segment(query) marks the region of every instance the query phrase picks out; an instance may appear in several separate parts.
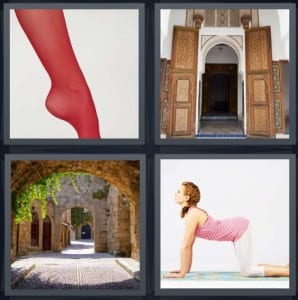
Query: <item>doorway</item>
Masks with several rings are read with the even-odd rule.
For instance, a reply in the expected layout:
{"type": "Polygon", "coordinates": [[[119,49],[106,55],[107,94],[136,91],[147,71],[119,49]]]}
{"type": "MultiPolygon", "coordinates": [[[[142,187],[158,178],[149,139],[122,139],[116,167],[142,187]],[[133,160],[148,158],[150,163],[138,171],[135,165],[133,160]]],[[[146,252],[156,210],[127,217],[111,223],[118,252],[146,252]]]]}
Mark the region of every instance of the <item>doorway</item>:
{"type": "Polygon", "coordinates": [[[46,251],[47,250],[51,250],[51,221],[49,217],[47,215],[46,217],[43,221],[43,244],[42,249],[46,251]]]}
{"type": "Polygon", "coordinates": [[[90,225],[86,224],[82,226],[81,231],[81,239],[91,239],[91,230],[90,225]]]}
{"type": "Polygon", "coordinates": [[[202,109],[202,116],[222,116],[224,115],[237,116],[237,64],[206,64],[205,69],[205,74],[203,74],[203,86],[202,109]]]}

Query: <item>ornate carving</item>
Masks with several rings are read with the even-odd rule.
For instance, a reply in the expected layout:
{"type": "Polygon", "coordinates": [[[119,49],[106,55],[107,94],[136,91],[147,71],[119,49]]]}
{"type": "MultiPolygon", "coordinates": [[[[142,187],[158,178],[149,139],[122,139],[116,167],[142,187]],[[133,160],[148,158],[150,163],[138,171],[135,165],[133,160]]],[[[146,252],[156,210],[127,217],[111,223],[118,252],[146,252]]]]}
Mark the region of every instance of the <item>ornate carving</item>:
{"type": "Polygon", "coordinates": [[[195,44],[194,46],[195,41],[194,32],[182,31],[181,30],[177,32],[177,45],[175,61],[176,61],[175,66],[176,68],[191,69],[193,68],[195,59],[195,54],[193,50],[194,48],[195,50],[195,44]]]}
{"type": "Polygon", "coordinates": [[[261,28],[257,28],[245,31],[246,68],[247,74],[246,78],[247,110],[247,136],[259,136],[271,138],[275,138],[274,109],[272,86],[272,72],[270,43],[270,27],[265,27],[261,28]]]}
{"type": "Polygon", "coordinates": [[[264,79],[255,79],[253,82],[253,101],[254,103],[261,102],[263,103],[266,102],[267,99],[266,94],[266,83],[264,79]]]}
{"type": "Polygon", "coordinates": [[[168,97],[169,79],[170,65],[170,61],[166,59],[161,59],[161,79],[160,104],[160,125],[161,133],[165,133],[167,129],[168,115],[168,107],[169,109],[168,102],[168,97]]]}
{"type": "Polygon", "coordinates": [[[232,9],[230,10],[230,14],[229,23],[230,27],[239,27],[240,25],[240,10],[238,9],[232,9]]]}
{"type": "Polygon", "coordinates": [[[204,19],[202,15],[196,14],[194,16],[195,28],[199,29],[201,28],[201,24],[202,24],[204,19]]]}
{"type": "Polygon", "coordinates": [[[181,102],[188,102],[189,100],[189,95],[190,83],[188,79],[178,79],[177,82],[177,94],[176,101],[181,102]]]}
{"type": "Polygon", "coordinates": [[[267,107],[254,107],[253,110],[253,130],[254,132],[258,132],[263,134],[269,132],[268,123],[269,125],[268,115],[269,115],[267,107]]]}
{"type": "Polygon", "coordinates": [[[220,27],[228,27],[228,10],[226,9],[220,9],[218,10],[217,11],[217,26],[220,27]]]}
{"type": "Polygon", "coordinates": [[[281,101],[277,99],[275,99],[274,102],[274,106],[275,122],[275,128],[277,129],[281,129],[283,127],[282,124],[283,123],[282,120],[282,114],[281,101]]]}
{"type": "Polygon", "coordinates": [[[161,124],[162,130],[166,130],[167,126],[168,116],[168,99],[164,99],[163,102],[163,107],[164,105],[162,112],[162,120],[161,124]]]}
{"type": "Polygon", "coordinates": [[[265,31],[253,31],[255,32],[251,32],[248,36],[248,42],[250,46],[248,50],[249,50],[250,54],[248,55],[250,56],[249,63],[249,71],[253,70],[268,69],[268,41],[267,36],[265,31]]]}
{"type": "Polygon", "coordinates": [[[171,66],[168,98],[169,108],[168,114],[167,137],[180,136],[194,136],[195,132],[195,123],[196,99],[197,67],[198,41],[198,30],[196,29],[177,26],[174,26],[171,66]],[[186,90],[188,90],[188,95],[186,95],[186,90]],[[178,88],[178,96],[177,93],[177,86],[178,88]]]}
{"type": "Polygon", "coordinates": [[[213,9],[209,10],[211,9],[206,9],[205,12],[205,27],[215,27],[215,10],[213,9]]]}
{"type": "Polygon", "coordinates": [[[166,65],[165,81],[164,87],[164,91],[168,92],[169,79],[170,65],[170,61],[168,61],[166,65]]]}
{"type": "Polygon", "coordinates": [[[272,65],[273,86],[273,92],[277,93],[281,92],[280,81],[280,72],[279,65],[274,63],[272,65]]]}
{"type": "Polygon", "coordinates": [[[283,90],[283,82],[282,77],[283,79],[282,66],[282,62],[274,61],[272,63],[272,76],[274,104],[274,112],[275,128],[277,133],[285,133],[286,128],[285,121],[285,112],[284,110],[285,102],[283,90]]]}
{"type": "Polygon", "coordinates": [[[175,120],[176,118],[175,127],[175,132],[185,132],[188,130],[188,126],[189,112],[188,108],[178,108],[176,109],[175,120]]]}
{"type": "Polygon", "coordinates": [[[244,29],[249,29],[249,24],[251,20],[251,15],[244,15],[242,16],[241,17],[241,22],[243,26],[244,29]]]}

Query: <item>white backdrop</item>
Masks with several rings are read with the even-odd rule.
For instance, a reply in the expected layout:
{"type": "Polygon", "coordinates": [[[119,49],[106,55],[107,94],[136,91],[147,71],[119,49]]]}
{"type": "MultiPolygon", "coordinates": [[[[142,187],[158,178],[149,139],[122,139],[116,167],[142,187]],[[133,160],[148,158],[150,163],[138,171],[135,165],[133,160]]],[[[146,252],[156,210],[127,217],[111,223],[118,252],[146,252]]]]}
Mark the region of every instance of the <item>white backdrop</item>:
{"type": "MultiPolygon", "coordinates": [[[[161,159],[161,190],[160,194],[161,224],[161,250],[160,254],[162,271],[179,269],[180,263],[179,251],[184,232],[184,219],[180,218],[180,206],[174,202],[174,194],[183,181],[192,181],[199,186],[201,193],[201,199],[199,206],[206,210],[212,216],[218,219],[236,216],[243,216],[250,219],[253,231],[253,248],[256,263],[265,263],[284,264],[289,262],[289,161],[284,159],[161,159]]],[[[237,271],[238,267],[234,252],[233,244],[229,242],[221,242],[209,241],[197,238],[194,246],[192,271],[237,271]]]]}
{"type": "MultiPolygon", "coordinates": [[[[139,109],[138,81],[139,77],[139,45],[139,33],[138,10],[134,9],[65,9],[64,12],[73,48],[91,91],[96,107],[99,119],[102,138],[139,138],[139,123],[138,119],[139,109]]],[[[10,17],[10,138],[77,138],[75,130],[67,123],[51,115],[46,109],[44,103],[50,87],[50,80],[48,76],[16,18],[15,13],[11,9],[10,17]]]]}

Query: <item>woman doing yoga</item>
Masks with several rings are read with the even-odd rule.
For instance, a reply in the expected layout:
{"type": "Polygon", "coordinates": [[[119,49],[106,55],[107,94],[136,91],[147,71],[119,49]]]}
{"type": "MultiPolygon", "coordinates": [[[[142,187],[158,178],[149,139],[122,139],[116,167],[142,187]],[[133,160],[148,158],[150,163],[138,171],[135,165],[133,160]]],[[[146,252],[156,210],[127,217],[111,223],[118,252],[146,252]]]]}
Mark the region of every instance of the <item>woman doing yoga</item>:
{"type": "Polygon", "coordinates": [[[190,272],[192,261],[192,248],[196,237],[217,241],[230,241],[234,244],[235,252],[239,265],[240,271],[243,276],[260,277],[268,276],[271,277],[285,277],[289,276],[289,265],[278,265],[264,264],[252,265],[251,232],[250,223],[248,219],[241,217],[236,217],[220,220],[216,220],[209,215],[206,211],[196,206],[200,200],[200,191],[198,187],[191,182],[183,182],[175,195],[175,202],[182,207],[181,214],[181,218],[185,217],[185,233],[180,252],[180,269],[168,273],[163,277],[170,278],[183,278],[186,273],[190,272]]]}

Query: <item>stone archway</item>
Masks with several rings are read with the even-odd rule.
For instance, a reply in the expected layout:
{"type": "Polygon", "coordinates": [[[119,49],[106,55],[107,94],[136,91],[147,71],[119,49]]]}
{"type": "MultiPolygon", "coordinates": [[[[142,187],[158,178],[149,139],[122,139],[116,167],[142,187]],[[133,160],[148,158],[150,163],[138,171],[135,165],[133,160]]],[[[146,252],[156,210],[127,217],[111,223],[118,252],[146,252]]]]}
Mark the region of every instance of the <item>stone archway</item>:
{"type": "MultiPolygon", "coordinates": [[[[53,173],[60,172],[85,172],[101,178],[114,186],[119,190],[120,194],[128,200],[130,204],[130,212],[131,216],[130,227],[133,228],[131,239],[131,257],[139,259],[140,227],[140,214],[139,210],[140,206],[139,201],[140,189],[139,191],[140,174],[139,161],[134,161],[114,160],[104,161],[70,160],[13,160],[11,163],[11,191],[18,194],[25,190],[30,185],[53,173]]],[[[72,207],[79,206],[88,208],[88,204],[85,202],[80,204],[75,201],[74,202],[61,208],[61,212],[72,207]]],[[[96,251],[106,251],[107,247],[102,243],[97,246],[96,251]]],[[[58,239],[59,230],[55,230],[52,244],[53,246],[58,239]]],[[[61,214],[56,214],[54,224],[61,224],[61,220],[56,216],[61,214]]],[[[52,250],[60,250],[57,247],[52,250]]],[[[55,206],[55,210],[60,208],[55,206]]],[[[97,218],[99,223],[101,218],[97,218]]],[[[97,233],[100,235],[104,233],[97,233]]]]}
{"type": "Polygon", "coordinates": [[[71,193],[73,187],[70,187],[70,191],[68,193],[64,193],[63,190],[59,193],[57,193],[58,204],[55,207],[55,224],[54,243],[55,247],[53,250],[57,251],[61,250],[59,243],[60,235],[61,228],[63,223],[62,216],[66,211],[72,208],[77,207],[85,208],[89,211],[93,212],[94,216],[94,227],[98,230],[95,230],[94,235],[94,252],[107,252],[107,232],[106,225],[107,221],[106,212],[106,201],[98,201],[91,198],[90,195],[82,197],[80,194],[71,193]]]}
{"type": "Polygon", "coordinates": [[[140,193],[139,189],[140,175],[139,161],[111,160],[33,160],[14,160],[11,164],[11,191],[19,193],[30,185],[53,173],[62,172],[86,172],[92,175],[99,177],[115,186],[131,201],[135,203],[139,202],[139,197],[140,193]]]}

